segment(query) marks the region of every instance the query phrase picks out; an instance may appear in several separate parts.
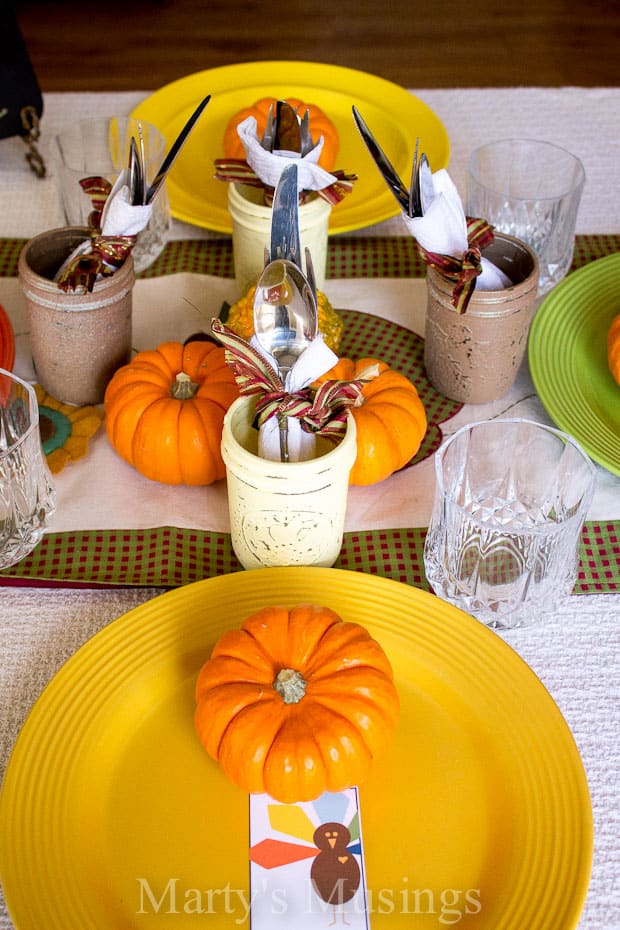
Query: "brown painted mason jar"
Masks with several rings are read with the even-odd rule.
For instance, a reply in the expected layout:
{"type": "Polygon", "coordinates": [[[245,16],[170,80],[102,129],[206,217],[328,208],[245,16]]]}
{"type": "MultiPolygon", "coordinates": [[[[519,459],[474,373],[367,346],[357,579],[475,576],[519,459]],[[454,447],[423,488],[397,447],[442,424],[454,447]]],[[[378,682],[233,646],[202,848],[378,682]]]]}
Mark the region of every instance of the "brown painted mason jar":
{"type": "Polygon", "coordinates": [[[106,386],[115,371],[130,360],[132,328],[132,293],[135,280],[133,260],[131,254],[115,273],[96,281],[92,292],[80,293],[62,291],[53,278],[58,269],[79,243],[89,236],[89,230],[79,227],[66,227],[45,232],[33,238],[24,247],[19,257],[18,272],[27,307],[32,355],[38,381],[47,392],[61,402],[78,405],[102,403],[106,386]]]}
{"type": "Polygon", "coordinates": [[[503,396],[512,386],[525,353],[529,329],[537,306],[538,259],[529,245],[508,235],[496,233],[493,242],[482,254],[501,269],[513,283],[503,290],[475,290],[465,313],[458,314],[452,304],[453,284],[429,266],[427,273],[427,306],[424,361],[426,373],[433,386],[446,397],[459,402],[477,404],[493,401],[503,396]]]}

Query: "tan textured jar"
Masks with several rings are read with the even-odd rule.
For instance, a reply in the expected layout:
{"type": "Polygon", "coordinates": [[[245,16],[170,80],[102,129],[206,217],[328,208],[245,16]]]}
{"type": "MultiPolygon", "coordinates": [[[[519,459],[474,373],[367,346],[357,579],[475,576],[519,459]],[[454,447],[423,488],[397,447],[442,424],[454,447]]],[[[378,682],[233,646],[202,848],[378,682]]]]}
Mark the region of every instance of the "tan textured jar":
{"type": "Polygon", "coordinates": [[[81,241],[88,236],[88,230],[78,227],[68,227],[47,231],[33,238],[24,247],[19,257],[18,272],[27,307],[32,355],[38,381],[47,392],[59,401],[77,405],[102,403],[106,386],[114,372],[131,358],[132,294],[135,278],[132,255],[115,273],[96,282],[92,292],[83,294],[62,291],[52,279],[61,264],[81,241]]]}
{"type": "Polygon", "coordinates": [[[529,329],[537,305],[538,265],[536,255],[526,243],[505,234],[496,233],[494,241],[482,254],[503,270],[514,283],[504,290],[475,291],[464,314],[458,314],[451,304],[453,284],[430,267],[427,273],[427,306],[424,361],[426,373],[433,386],[446,397],[459,402],[478,404],[493,401],[503,396],[512,386],[525,353],[529,329]]]}

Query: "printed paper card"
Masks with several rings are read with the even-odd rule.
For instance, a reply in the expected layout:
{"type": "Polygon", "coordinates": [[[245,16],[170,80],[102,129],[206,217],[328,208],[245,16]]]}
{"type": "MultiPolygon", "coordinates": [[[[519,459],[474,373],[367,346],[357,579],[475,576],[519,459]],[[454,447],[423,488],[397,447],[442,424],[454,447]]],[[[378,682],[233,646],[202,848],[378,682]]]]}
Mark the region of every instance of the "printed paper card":
{"type": "Polygon", "coordinates": [[[366,886],[358,793],[356,787],[337,793],[325,793],[313,802],[281,804],[265,794],[250,795],[250,862],[251,922],[252,930],[264,930],[294,926],[296,930],[315,930],[328,927],[347,926],[354,930],[369,930],[366,886]]]}

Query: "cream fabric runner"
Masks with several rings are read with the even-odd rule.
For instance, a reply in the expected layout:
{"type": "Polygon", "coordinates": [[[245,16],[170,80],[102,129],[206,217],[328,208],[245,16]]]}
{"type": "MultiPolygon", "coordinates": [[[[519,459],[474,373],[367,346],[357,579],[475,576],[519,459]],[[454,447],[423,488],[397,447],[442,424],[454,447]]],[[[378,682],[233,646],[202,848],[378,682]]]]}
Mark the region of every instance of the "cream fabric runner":
{"type": "MultiPolygon", "coordinates": [[[[414,90],[414,94],[431,108],[446,128],[451,148],[449,172],[460,193],[464,195],[466,163],[470,152],[481,144],[503,138],[525,137],[543,139],[565,147],[583,160],[587,180],[577,220],[577,233],[608,233],[620,231],[620,160],[617,155],[620,135],[620,88],[567,88],[548,89],[534,88],[500,89],[414,90]]],[[[59,224],[61,217],[54,176],[34,182],[24,158],[24,146],[20,139],[0,140],[0,159],[2,186],[0,193],[0,236],[30,236],[59,224]]],[[[50,94],[45,96],[40,147],[44,154],[48,152],[54,135],[77,119],[98,116],[128,114],[146,95],[141,92],[126,93],[50,94]]],[[[359,234],[405,234],[404,223],[399,218],[362,230],[359,234]]],[[[195,238],[211,235],[203,230],[175,222],[172,235],[177,238],[195,238]]]]}
{"type": "MultiPolygon", "coordinates": [[[[49,531],[101,529],[137,529],[166,525],[229,533],[226,487],[223,480],[207,488],[169,487],[144,479],[114,453],[102,428],[92,441],[88,457],[73,466],[67,466],[55,479],[59,503],[49,531]]],[[[137,281],[134,291],[134,347],[151,349],[166,340],[183,340],[198,329],[208,328],[210,319],[218,313],[223,300],[234,300],[235,281],[185,273],[137,281]]],[[[434,491],[434,471],[432,457],[370,488],[350,488],[345,531],[428,526],[434,491]]],[[[377,314],[423,335],[426,294],[425,281],[418,279],[332,280],[326,282],[326,291],[335,306],[377,314]]],[[[527,417],[551,423],[536,396],[525,361],[513,389],[503,399],[488,405],[467,405],[441,428],[450,433],[465,423],[499,414],[527,417]]],[[[16,372],[27,379],[35,379],[31,365],[23,297],[16,279],[0,280],[1,299],[9,313],[17,335],[16,372]]],[[[620,518],[620,480],[602,467],[597,467],[597,492],[587,518],[593,520],[620,518]]]]}

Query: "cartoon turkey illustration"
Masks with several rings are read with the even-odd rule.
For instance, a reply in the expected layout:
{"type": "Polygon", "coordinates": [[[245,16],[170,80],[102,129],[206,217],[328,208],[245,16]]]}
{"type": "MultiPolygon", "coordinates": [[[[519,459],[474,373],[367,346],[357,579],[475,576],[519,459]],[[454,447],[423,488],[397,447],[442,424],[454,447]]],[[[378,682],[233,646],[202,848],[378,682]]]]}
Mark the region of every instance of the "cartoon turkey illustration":
{"type": "Polygon", "coordinates": [[[357,862],[347,847],[351,840],[350,830],[341,823],[331,822],[322,825],[315,831],[313,839],[319,851],[311,866],[311,879],[315,890],[324,901],[335,906],[342,905],[353,898],[360,884],[360,870],[357,862]]]}
{"type": "Polygon", "coordinates": [[[265,869],[273,869],[312,858],[310,872],[310,884],[314,895],[332,908],[330,926],[335,925],[339,914],[343,925],[349,925],[345,905],[353,899],[362,884],[360,822],[355,788],[341,793],[325,794],[315,801],[304,805],[266,803],[270,827],[276,835],[266,836],[250,847],[250,860],[265,869]],[[278,833],[301,839],[303,844],[290,842],[276,838],[278,833]]]}

